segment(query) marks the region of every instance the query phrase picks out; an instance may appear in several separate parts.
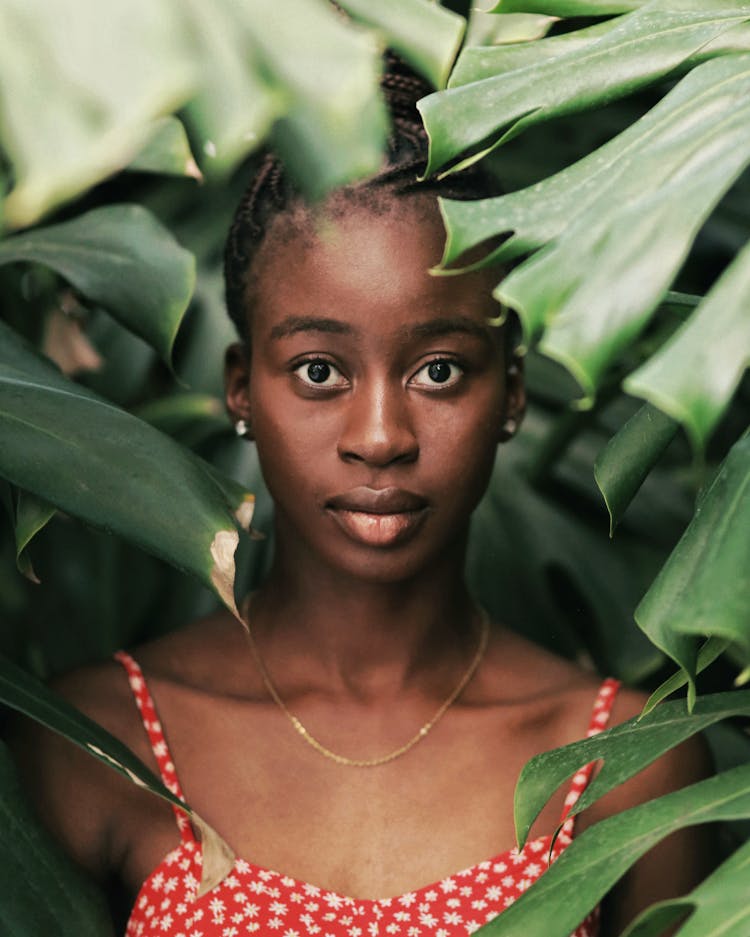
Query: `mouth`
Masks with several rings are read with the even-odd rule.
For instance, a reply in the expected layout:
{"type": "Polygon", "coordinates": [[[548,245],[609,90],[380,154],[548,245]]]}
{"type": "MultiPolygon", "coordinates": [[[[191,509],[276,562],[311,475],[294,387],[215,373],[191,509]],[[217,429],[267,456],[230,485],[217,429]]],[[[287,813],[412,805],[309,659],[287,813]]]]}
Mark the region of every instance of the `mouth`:
{"type": "Polygon", "coordinates": [[[423,524],[429,506],[425,499],[411,492],[395,488],[374,489],[366,487],[361,487],[330,499],[326,504],[326,510],[352,539],[365,545],[383,547],[396,545],[409,538],[423,524]]]}

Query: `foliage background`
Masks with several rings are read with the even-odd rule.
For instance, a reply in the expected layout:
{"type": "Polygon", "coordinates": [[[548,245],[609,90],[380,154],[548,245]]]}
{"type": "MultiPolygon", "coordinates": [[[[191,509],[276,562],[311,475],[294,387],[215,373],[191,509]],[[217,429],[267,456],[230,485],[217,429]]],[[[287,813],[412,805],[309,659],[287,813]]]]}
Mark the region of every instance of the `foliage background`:
{"type": "MultiPolygon", "coordinates": [[[[685,819],[750,816],[747,738],[736,719],[750,712],[746,693],[726,690],[750,662],[748,577],[750,516],[747,377],[750,211],[747,64],[749,6],[740,2],[531,0],[517,7],[503,0],[498,13],[473,13],[449,92],[430,97],[422,108],[435,149],[447,164],[492,142],[509,126],[515,135],[487,156],[510,196],[489,206],[444,208],[453,249],[514,228],[503,248],[508,258],[532,254],[504,283],[498,298],[519,310],[532,349],[526,357],[531,406],[520,438],[501,451],[491,489],[475,515],[468,576],[481,601],[499,618],[558,652],[653,689],[678,666],[688,678],[703,658],[717,660],[703,678],[692,716],[682,703],[669,703],[613,741],[608,763],[632,771],[679,739],[710,724],[723,784],[656,807],[643,821],[659,834],[685,819]],[[704,81],[707,96],[651,150],[646,136],[629,148],[622,138],[690,73],[704,81]],[[717,314],[699,302],[733,262],[735,274],[717,314]],[[622,391],[648,361],[657,362],[638,390],[666,413],[622,391]],[[692,322],[693,337],[669,357],[669,341],[692,322]],[[581,324],[571,343],[554,324],[566,319],[581,324]],[[592,336],[588,361],[576,357],[580,334],[592,336]],[[554,175],[588,157],[577,179],[554,175]],[[604,169],[588,156],[608,145],[604,169]],[[618,527],[613,540],[601,487],[618,527]],[[709,97],[739,81],[735,97],[709,97]],[[590,396],[585,408],[571,405],[582,389],[590,396]]],[[[235,537],[235,511],[247,525],[247,491],[257,495],[253,528],[270,531],[270,507],[251,447],[235,438],[223,412],[219,362],[233,335],[223,309],[220,266],[224,235],[261,141],[269,134],[311,196],[376,167],[385,126],[376,88],[380,48],[390,43],[439,87],[445,86],[464,26],[461,17],[426,1],[340,4],[365,26],[355,27],[315,0],[290,0],[282,16],[260,2],[216,4],[208,16],[197,3],[109,3],[105,11],[84,0],[57,0],[57,5],[0,0],[0,175],[4,232],[0,245],[0,472],[7,511],[0,544],[1,698],[86,745],[96,732],[24,674],[43,678],[166,631],[240,594],[262,574],[273,543],[240,536],[237,583],[217,580],[216,532],[235,537]],[[33,349],[53,357],[70,377],[57,377],[33,349]]],[[[23,805],[5,754],[0,775],[0,819],[13,847],[2,860],[13,901],[0,903],[0,921],[8,932],[106,933],[100,901],[56,853],[23,805]]],[[[606,888],[591,875],[621,843],[624,869],[636,858],[630,822],[603,835],[606,853],[582,836],[561,875],[573,877],[581,917],[606,888]]],[[[681,934],[707,934],[700,911],[721,896],[717,927],[738,910],[731,898],[746,872],[742,849],[707,887],[681,934]]],[[[561,901],[536,888],[517,905],[524,933],[569,934],[561,901]]],[[[632,933],[657,934],[673,912],[662,909],[632,933]]],[[[142,773],[112,742],[96,736],[111,760],[142,773]]],[[[540,759],[540,791],[552,792],[554,761],[540,759]]],[[[519,789],[519,817],[532,801],[533,770],[519,789]]],[[[727,853],[745,838],[741,823],[725,832],[727,853]]],[[[514,933],[516,917],[503,914],[493,933],[514,933]]]]}

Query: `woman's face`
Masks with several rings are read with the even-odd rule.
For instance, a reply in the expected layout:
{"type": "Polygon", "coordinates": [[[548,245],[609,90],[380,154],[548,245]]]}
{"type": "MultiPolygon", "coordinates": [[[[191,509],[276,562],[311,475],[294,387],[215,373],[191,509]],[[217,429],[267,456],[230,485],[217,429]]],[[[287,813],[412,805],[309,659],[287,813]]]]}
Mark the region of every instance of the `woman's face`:
{"type": "Polygon", "coordinates": [[[462,551],[469,517],[486,487],[505,419],[519,415],[523,397],[519,377],[506,375],[501,334],[486,321],[498,311],[489,294],[498,274],[484,271],[448,278],[430,276],[428,270],[441,256],[444,234],[434,199],[404,197],[379,213],[357,203],[319,223],[270,233],[256,259],[250,326],[252,352],[249,364],[236,346],[228,355],[227,398],[230,413],[249,422],[267,484],[276,504],[277,535],[302,563],[306,558],[362,580],[384,582],[408,579],[449,551],[462,551]]]}

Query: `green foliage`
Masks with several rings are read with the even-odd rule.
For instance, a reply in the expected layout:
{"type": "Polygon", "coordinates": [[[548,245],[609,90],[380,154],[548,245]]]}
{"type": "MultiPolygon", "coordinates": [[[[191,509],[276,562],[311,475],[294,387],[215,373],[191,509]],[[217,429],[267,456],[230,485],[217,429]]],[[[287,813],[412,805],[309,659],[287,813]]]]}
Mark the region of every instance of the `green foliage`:
{"type": "Polygon", "coordinates": [[[212,585],[228,605],[233,608],[234,552],[238,539],[234,514],[247,527],[252,513],[253,495],[217,482],[216,477],[196,457],[133,416],[114,407],[91,392],[70,383],[54,367],[28,349],[5,325],[0,324],[0,386],[2,393],[0,408],[0,468],[5,478],[83,520],[119,534],[212,585]],[[50,469],[61,460],[66,466],[65,473],[50,469]]]}
{"type": "Polygon", "coordinates": [[[80,871],[69,860],[41,827],[30,810],[15,774],[13,763],[4,745],[0,744],[0,827],[3,831],[3,863],[4,899],[0,904],[0,933],[5,935],[48,934],[74,934],[80,937],[104,937],[112,932],[110,917],[103,898],[80,871]]]}
{"type": "Polygon", "coordinates": [[[590,908],[601,899],[633,864],[651,848],[671,833],[692,825],[750,817],[750,764],[746,764],[607,818],[580,834],[564,852],[521,898],[481,930],[483,937],[509,937],[518,933],[543,934],[547,937],[567,937],[585,917],[590,908]]]}
{"type": "Polygon", "coordinates": [[[643,482],[675,436],[678,428],[676,422],[652,405],[645,405],[634,415],[610,441],[597,458],[594,468],[595,478],[605,500],[610,516],[610,535],[614,534],[614,529],[643,482]]]}
{"type": "MultiPolygon", "coordinates": [[[[746,436],[750,339],[746,302],[750,277],[747,171],[750,142],[750,4],[715,0],[502,0],[489,12],[474,13],[453,70],[464,19],[427,0],[369,3],[341,0],[357,26],[322,0],[215,2],[156,0],[58,0],[54,17],[42,0],[0,0],[0,212],[9,235],[0,240],[0,484],[9,522],[0,541],[1,649],[43,676],[172,626],[245,592],[269,561],[265,546],[241,535],[258,495],[257,528],[270,529],[270,510],[253,452],[229,433],[214,363],[233,336],[222,310],[220,244],[249,167],[242,161],[268,139],[281,154],[303,192],[313,198],[376,169],[387,127],[377,88],[381,47],[389,43],[440,90],[420,102],[431,143],[429,172],[452,170],[485,156],[515,190],[478,202],[441,201],[448,239],[438,274],[455,275],[466,252],[488,243],[483,262],[515,263],[498,287],[499,320],[515,309],[523,327],[531,403],[521,438],[502,450],[490,489],[475,517],[469,560],[470,583],[492,613],[557,651],[633,681],[661,678],[642,719],[530,762],[516,796],[520,838],[553,789],[587,760],[607,758],[576,811],[706,725],[747,712],[747,691],[695,698],[697,675],[724,655],[724,670],[749,666],[750,438],[746,436]],[[660,702],[687,683],[689,704],[660,702]],[[681,668],[664,682],[662,651],[681,668]],[[608,542],[602,493],[617,537],[608,542]],[[571,374],[584,396],[574,410],[571,374]],[[566,17],[600,17],[582,28],[566,17]],[[64,376],[40,351],[62,362],[64,376]]],[[[530,891],[482,933],[566,935],[648,846],[688,823],[750,815],[747,751],[735,745],[739,767],[588,829],[530,891]]],[[[105,927],[97,902],[47,844],[24,809],[3,751],[0,755],[0,821],[10,852],[3,871],[19,900],[0,909],[5,928],[15,935],[102,933],[105,927]]],[[[681,934],[743,934],[747,927],[742,888],[748,859],[746,845],[688,897],[647,911],[628,933],[645,937],[692,911],[681,934]]],[[[165,795],[132,754],[5,659],[1,662],[0,698],[165,795]]]]}
{"type": "Polygon", "coordinates": [[[169,364],[176,334],[193,292],[195,281],[195,262],[192,255],[178,245],[168,231],[140,205],[114,205],[92,210],[70,221],[10,237],[0,243],[0,265],[22,261],[40,264],[51,268],[90,302],[107,310],[125,326],[148,342],[169,364]]]}
{"type": "Polygon", "coordinates": [[[689,919],[679,932],[681,937],[741,937],[747,932],[750,921],[750,907],[747,901],[747,883],[750,870],[750,841],[742,846],[714,873],[699,886],[683,898],[654,905],[640,916],[625,932],[623,937],[659,937],[667,926],[689,914],[689,919]]]}
{"type": "Polygon", "coordinates": [[[701,697],[690,713],[683,701],[666,703],[642,719],[634,718],[590,738],[535,756],[523,768],[516,789],[514,811],[519,848],[525,844],[531,826],[554,789],[591,761],[602,760],[601,769],[570,811],[570,816],[575,816],[610,791],[642,770],[667,751],[720,720],[736,716],[750,716],[750,691],[725,693],[701,697]]]}
{"type": "Polygon", "coordinates": [[[689,678],[689,701],[694,700],[697,657],[700,636],[709,634],[734,642],[741,651],[744,666],[750,662],[750,638],[747,615],[750,604],[750,581],[746,573],[750,563],[750,435],[735,444],[701,499],[693,519],[653,585],[635,611],[636,620],[651,639],[679,664],[689,678]],[[715,601],[718,593],[722,601],[715,601]]]}

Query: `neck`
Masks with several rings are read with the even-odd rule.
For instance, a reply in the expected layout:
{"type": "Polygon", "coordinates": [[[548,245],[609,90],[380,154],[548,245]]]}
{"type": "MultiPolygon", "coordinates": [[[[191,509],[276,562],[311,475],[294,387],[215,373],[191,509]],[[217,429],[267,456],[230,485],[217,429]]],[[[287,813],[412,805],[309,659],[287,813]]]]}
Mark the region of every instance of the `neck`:
{"type": "Polygon", "coordinates": [[[271,671],[279,674],[279,681],[302,688],[325,687],[327,692],[367,698],[395,695],[417,682],[424,686],[427,674],[434,680],[436,694],[444,691],[446,671],[454,674],[457,666],[464,666],[476,651],[477,633],[476,610],[462,579],[463,549],[410,580],[391,583],[357,581],[324,567],[311,568],[279,549],[269,579],[253,597],[250,607],[250,624],[256,642],[271,671]]]}

